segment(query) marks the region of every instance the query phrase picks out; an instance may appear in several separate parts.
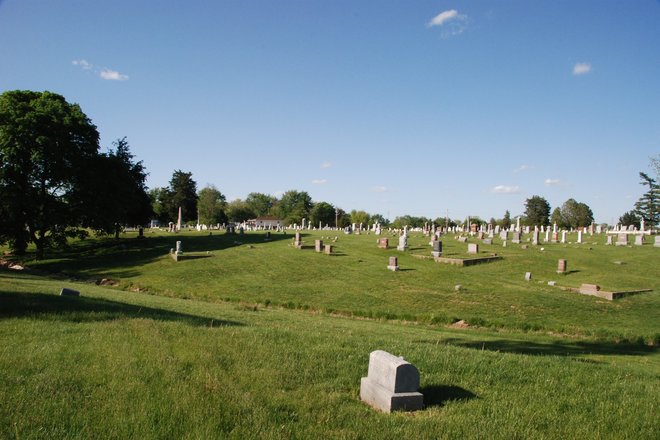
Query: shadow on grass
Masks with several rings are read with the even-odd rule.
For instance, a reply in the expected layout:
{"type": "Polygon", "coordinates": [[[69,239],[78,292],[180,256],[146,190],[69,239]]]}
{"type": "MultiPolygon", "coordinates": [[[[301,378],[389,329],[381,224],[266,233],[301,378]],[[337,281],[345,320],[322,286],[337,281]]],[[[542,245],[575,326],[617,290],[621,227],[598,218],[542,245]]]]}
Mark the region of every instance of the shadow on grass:
{"type": "Polygon", "coordinates": [[[58,321],[79,322],[96,322],[136,318],[149,319],[161,321],[173,321],[185,323],[194,326],[242,326],[242,323],[192,315],[166,310],[134,305],[102,299],[85,297],[70,297],[39,293],[3,292],[0,295],[0,319],[17,318],[28,318],[58,321]]]}
{"type": "Polygon", "coordinates": [[[458,386],[444,385],[431,385],[422,388],[418,391],[424,395],[424,405],[427,407],[438,406],[442,406],[451,401],[458,401],[475,399],[479,397],[473,393],[458,386]]]}
{"type": "MultiPolygon", "coordinates": [[[[56,273],[74,274],[84,272],[86,278],[97,276],[102,277],[109,272],[117,272],[124,278],[140,276],[140,266],[168,255],[176,245],[176,241],[182,241],[184,259],[193,259],[184,255],[188,253],[196,253],[215,252],[243,245],[267,245],[263,233],[229,234],[219,232],[213,235],[201,235],[173,234],[151,236],[146,232],[144,240],[133,237],[116,239],[112,238],[94,238],[74,243],[63,249],[49,250],[45,260],[39,262],[33,261],[26,263],[31,268],[56,273]]],[[[269,241],[288,241],[293,237],[280,233],[272,233],[269,241]]]]}
{"type": "Polygon", "coordinates": [[[626,343],[589,342],[585,341],[572,343],[554,342],[556,343],[539,343],[528,341],[508,340],[480,341],[466,340],[458,338],[451,338],[449,339],[443,339],[440,343],[478,350],[485,350],[499,352],[531,355],[574,356],[589,354],[610,355],[624,355],[643,356],[652,354],[657,352],[658,348],[640,344],[626,343]]]}

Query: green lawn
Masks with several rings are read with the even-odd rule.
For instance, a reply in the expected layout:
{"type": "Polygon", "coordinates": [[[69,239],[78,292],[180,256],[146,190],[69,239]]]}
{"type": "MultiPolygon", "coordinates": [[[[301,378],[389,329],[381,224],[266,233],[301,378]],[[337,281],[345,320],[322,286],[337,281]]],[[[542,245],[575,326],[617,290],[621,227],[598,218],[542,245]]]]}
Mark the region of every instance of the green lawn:
{"type": "MultiPolygon", "coordinates": [[[[464,320],[473,325],[495,329],[550,332],[609,341],[658,344],[660,340],[660,250],[651,245],[623,247],[605,246],[605,236],[586,236],[583,244],[547,244],[525,248],[509,242],[505,248],[497,237],[492,245],[480,245],[480,255],[486,256],[495,253],[505,258],[496,262],[471,267],[457,267],[414,256],[430,256],[429,238],[413,233],[409,239],[410,249],[406,252],[396,251],[397,238],[390,237],[390,250],[378,249],[375,235],[346,235],[334,232],[306,232],[303,237],[307,248],[299,250],[292,247],[293,234],[272,234],[273,241],[265,242],[263,233],[248,233],[244,236],[188,232],[179,234],[147,234],[148,239],[138,240],[129,235],[118,242],[111,240],[91,240],[77,243],[66,251],[53,254],[51,259],[30,265],[50,272],[65,272],[84,279],[113,278],[123,288],[150,292],[154,294],[216,302],[222,300],[239,301],[337,313],[352,316],[443,324],[464,320]],[[548,286],[548,281],[556,281],[558,286],[577,287],[583,283],[599,284],[604,290],[654,289],[652,293],[639,294],[612,302],[548,286]],[[330,256],[313,252],[314,240],[322,237],[334,245],[337,254],[330,256]],[[181,239],[188,258],[175,263],[166,253],[181,239]],[[395,273],[386,269],[389,256],[398,256],[401,271],[395,273]],[[568,260],[568,274],[556,274],[559,258],[568,260]],[[532,272],[532,282],[524,281],[524,273],[532,272]],[[329,235],[339,237],[335,243],[327,239],[329,235]],[[459,283],[463,289],[454,291],[459,283]]],[[[467,257],[467,244],[458,242],[452,237],[443,237],[444,256],[467,257]]],[[[577,239],[573,233],[568,241],[577,239]]]]}
{"type": "MultiPolygon", "coordinates": [[[[396,251],[397,237],[390,237],[390,250],[377,249],[376,236],[313,232],[304,234],[305,249],[292,248],[293,234],[274,234],[269,242],[262,233],[231,235],[188,232],[179,234],[148,233],[142,241],[127,233],[121,240],[95,239],[75,242],[42,261],[24,261],[31,271],[0,270],[0,438],[349,438],[655,438],[660,430],[657,413],[660,396],[660,298],[660,250],[651,245],[623,247],[604,246],[605,236],[586,237],[584,244],[503,245],[480,245],[480,256],[501,255],[502,261],[462,268],[432,261],[427,237],[412,233],[407,252],[396,251]],[[404,357],[419,368],[426,409],[412,414],[382,414],[359,402],[360,377],[366,375],[369,353],[378,348],[404,357]],[[592,282],[607,290],[654,289],[612,302],[547,285],[549,280],[564,288],[592,282]],[[336,247],[334,256],[314,253],[314,241],[322,236],[336,247]],[[185,256],[177,263],[167,254],[181,239],[185,256]],[[81,290],[82,297],[58,297],[62,286],[81,290]],[[399,256],[400,272],[386,269],[389,256],[399,256]],[[568,260],[568,274],[556,274],[559,258],[568,260]],[[471,327],[457,330],[450,325],[464,319],[471,327]],[[115,286],[97,286],[93,282],[103,279],[115,286]],[[523,278],[532,271],[532,282],[523,278]]],[[[467,244],[443,237],[444,256],[467,258],[467,244]]]]}
{"type": "MultiPolygon", "coordinates": [[[[660,359],[655,347],[510,331],[456,330],[419,324],[357,319],[307,311],[249,305],[245,303],[203,301],[144,294],[0,270],[0,438],[38,439],[141,438],[339,438],[344,439],[423,438],[655,438],[660,430],[657,413],[660,396],[660,359]],[[366,376],[369,352],[379,348],[404,357],[419,368],[426,409],[415,413],[381,414],[358,401],[360,376],[366,376]],[[56,296],[63,285],[82,291],[81,298],[56,296]]],[[[188,263],[206,263],[209,274],[221,267],[221,250],[216,249],[213,257],[176,263],[166,258],[146,259],[139,268],[124,269],[136,283],[142,273],[153,283],[157,279],[155,267],[184,274],[188,263]]],[[[379,267],[377,275],[403,288],[388,294],[415,295],[402,277],[439,270],[443,274],[456,269],[402,257],[402,265],[415,267],[417,271],[390,273],[379,267]]],[[[325,258],[325,262],[350,259],[347,245],[344,257],[329,257],[293,250],[280,242],[268,244],[264,253],[282,253],[283,258],[325,258]]],[[[261,252],[241,246],[230,250],[233,256],[261,252]]],[[[169,287],[171,294],[195,279],[190,276],[169,287]]],[[[219,296],[240,295],[246,287],[219,296]]],[[[171,273],[162,282],[177,280],[171,273]]],[[[112,270],[116,275],[122,271],[118,264],[112,270]]]]}

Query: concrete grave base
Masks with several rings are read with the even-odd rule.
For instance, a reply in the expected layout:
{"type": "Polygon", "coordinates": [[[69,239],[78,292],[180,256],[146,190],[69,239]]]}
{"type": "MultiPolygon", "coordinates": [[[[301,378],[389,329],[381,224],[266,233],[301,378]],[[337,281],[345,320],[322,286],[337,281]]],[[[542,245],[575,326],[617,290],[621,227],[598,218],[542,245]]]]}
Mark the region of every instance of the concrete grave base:
{"type": "Polygon", "coordinates": [[[361,378],[360,396],[361,400],[373,407],[387,413],[394,411],[414,411],[423,409],[423,395],[418,392],[408,392],[394,393],[373,381],[368,377],[361,378]]]}

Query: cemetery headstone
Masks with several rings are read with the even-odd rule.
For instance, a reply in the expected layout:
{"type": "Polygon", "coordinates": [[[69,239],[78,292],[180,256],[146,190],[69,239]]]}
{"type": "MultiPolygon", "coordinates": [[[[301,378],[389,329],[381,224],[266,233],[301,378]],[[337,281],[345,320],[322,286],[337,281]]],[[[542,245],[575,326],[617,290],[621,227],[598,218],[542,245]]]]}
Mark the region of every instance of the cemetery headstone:
{"type": "Polygon", "coordinates": [[[325,245],[324,251],[326,255],[331,255],[333,251],[333,246],[331,245],[325,245]]]}
{"type": "Polygon", "coordinates": [[[515,232],[513,232],[512,242],[515,244],[519,244],[521,241],[521,233],[517,231],[515,232]]]}
{"type": "Polygon", "coordinates": [[[566,243],[566,232],[564,229],[562,232],[561,243],[566,243]]]}
{"type": "Polygon", "coordinates": [[[617,237],[616,247],[617,246],[627,246],[628,244],[628,237],[627,233],[623,232],[625,233],[619,233],[617,237]]]}
{"type": "Polygon", "coordinates": [[[532,277],[532,276],[531,272],[526,272],[525,275],[525,280],[527,281],[531,281],[532,277]]]}
{"type": "Polygon", "coordinates": [[[612,245],[613,243],[613,236],[611,235],[607,235],[607,238],[606,245],[612,245]]]}
{"type": "Polygon", "coordinates": [[[387,268],[390,270],[394,271],[398,271],[399,270],[398,259],[397,257],[389,257],[389,260],[387,268]]]}
{"type": "Polygon", "coordinates": [[[300,232],[296,232],[295,234],[294,243],[294,247],[298,249],[302,249],[303,247],[303,243],[302,241],[300,232]]]}
{"type": "Polygon", "coordinates": [[[567,269],[567,260],[563,259],[558,259],[557,273],[566,273],[567,269]]]}
{"type": "Polygon", "coordinates": [[[660,247],[660,235],[656,235],[654,239],[654,247],[660,247]]]}
{"type": "Polygon", "coordinates": [[[378,241],[378,247],[382,249],[388,249],[389,245],[389,243],[388,238],[380,238],[378,241]]]}
{"type": "Polygon", "coordinates": [[[324,247],[323,242],[322,240],[315,240],[315,251],[320,253],[321,252],[322,252],[324,247]]]}
{"type": "Polygon", "coordinates": [[[474,243],[469,243],[468,246],[468,254],[478,254],[479,250],[479,248],[478,244],[474,243]]]}
{"type": "Polygon", "coordinates": [[[399,243],[396,250],[403,251],[407,250],[408,246],[407,238],[407,234],[404,233],[404,234],[399,237],[399,243]]]}
{"type": "Polygon", "coordinates": [[[483,239],[483,244],[492,245],[492,239],[490,238],[485,238],[487,239],[483,239]]]}
{"type": "Polygon", "coordinates": [[[361,379],[360,394],[361,400],[373,407],[387,413],[398,410],[409,411],[419,410],[423,408],[423,395],[418,392],[419,386],[419,372],[416,367],[403,359],[381,350],[377,350],[370,353],[368,376],[361,379]]]}
{"type": "Polygon", "coordinates": [[[644,242],[644,236],[642,235],[636,235],[635,238],[635,245],[638,246],[642,246],[644,242]]]}
{"type": "Polygon", "coordinates": [[[80,296],[80,292],[76,290],[63,287],[60,292],[60,296],[80,296]]]}
{"type": "Polygon", "coordinates": [[[534,245],[538,245],[539,243],[539,232],[538,230],[534,230],[532,234],[532,244],[534,245]]]}
{"type": "Polygon", "coordinates": [[[582,232],[580,229],[578,232],[577,243],[581,244],[582,242],[582,232]]]}
{"type": "Polygon", "coordinates": [[[442,242],[438,240],[434,241],[433,242],[432,249],[432,253],[431,251],[433,257],[440,257],[442,253],[442,242]]]}

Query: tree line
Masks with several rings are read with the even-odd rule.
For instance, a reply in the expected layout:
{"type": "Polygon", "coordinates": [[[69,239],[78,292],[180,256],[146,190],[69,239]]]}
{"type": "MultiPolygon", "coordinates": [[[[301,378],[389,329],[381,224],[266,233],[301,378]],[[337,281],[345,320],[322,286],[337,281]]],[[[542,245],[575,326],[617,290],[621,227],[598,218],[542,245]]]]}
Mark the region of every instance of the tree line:
{"type": "MultiPolygon", "coordinates": [[[[311,225],[345,227],[353,223],[365,226],[378,223],[385,227],[454,226],[464,224],[463,220],[444,218],[433,219],[406,215],[397,217],[392,221],[377,213],[370,214],[362,210],[346,211],[326,201],[314,202],[306,191],[289,190],[279,197],[256,192],[249,193],[246,198],[230,201],[214,186],[210,185],[198,191],[191,172],[175,170],[167,187],[148,189],[146,185],[147,171],[142,161],[136,161],[126,138],[117,139],[105,153],[100,151],[98,130],[77,104],[68,103],[64,97],[53,92],[5,91],[0,96],[0,244],[8,243],[14,254],[24,254],[30,242],[36,246],[36,259],[42,258],[46,249],[64,244],[70,237],[85,237],[90,231],[100,234],[113,234],[117,237],[125,225],[146,225],[153,217],[164,223],[176,221],[180,208],[184,222],[211,224],[246,221],[253,218],[269,216],[276,217],[285,224],[302,224],[303,218],[311,225]]],[[[525,201],[525,212],[521,219],[522,224],[532,226],[555,224],[563,228],[585,227],[593,222],[593,213],[585,203],[570,199],[552,211],[546,199],[540,196],[533,196],[525,201]]],[[[660,221],[660,189],[657,179],[640,172],[641,183],[648,189],[631,210],[618,219],[623,225],[639,224],[642,218],[651,229],[660,221]]],[[[470,218],[470,223],[512,226],[511,214],[507,210],[502,219],[485,221],[475,216],[470,218]]],[[[660,156],[651,159],[651,166],[659,177],[660,156]]]]}

